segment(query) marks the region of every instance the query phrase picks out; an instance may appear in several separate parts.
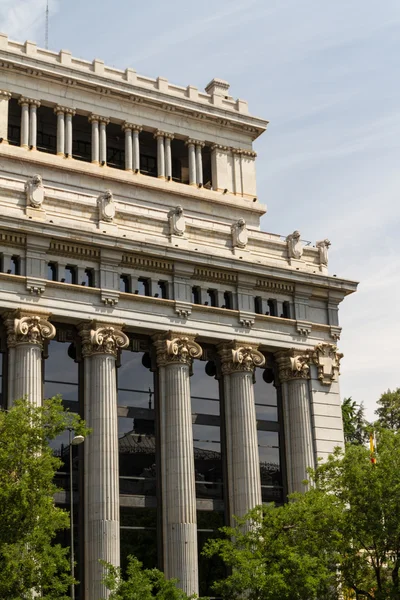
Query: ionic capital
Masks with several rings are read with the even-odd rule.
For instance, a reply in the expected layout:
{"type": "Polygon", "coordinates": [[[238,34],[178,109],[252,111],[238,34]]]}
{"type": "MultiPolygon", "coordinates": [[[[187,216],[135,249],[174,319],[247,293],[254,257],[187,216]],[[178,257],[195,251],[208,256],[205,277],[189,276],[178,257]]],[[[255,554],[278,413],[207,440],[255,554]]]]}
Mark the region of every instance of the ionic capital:
{"type": "Polygon", "coordinates": [[[265,362],[265,358],[263,354],[257,350],[257,345],[251,345],[245,342],[235,341],[231,342],[225,342],[218,345],[218,350],[221,360],[221,369],[223,375],[228,375],[237,372],[253,372],[255,368],[264,366],[265,362]]]}
{"type": "Polygon", "coordinates": [[[156,334],[153,338],[157,356],[157,362],[158,366],[165,366],[174,363],[178,363],[191,365],[193,359],[199,359],[202,355],[202,349],[200,345],[194,341],[194,336],[191,336],[185,333],[179,333],[170,331],[170,332],[162,334],[156,334]]]}
{"type": "Polygon", "coordinates": [[[185,145],[188,146],[192,145],[195,146],[200,146],[202,149],[205,145],[205,141],[204,143],[203,141],[189,138],[189,139],[185,141],[185,145]]]}
{"type": "Polygon", "coordinates": [[[160,130],[156,130],[154,133],[154,137],[155,139],[159,138],[163,138],[166,137],[170,139],[173,139],[174,136],[171,133],[160,130]]]}
{"type": "Polygon", "coordinates": [[[6,100],[10,100],[10,99],[12,95],[9,91],[1,90],[0,91],[0,99],[6,100]]]}
{"type": "Polygon", "coordinates": [[[58,105],[54,107],[54,112],[56,115],[61,114],[70,114],[73,116],[74,116],[76,112],[75,109],[70,108],[58,105]]]}
{"type": "Polygon", "coordinates": [[[79,328],[82,339],[82,354],[84,358],[99,354],[112,355],[115,359],[119,350],[127,347],[129,343],[129,338],[119,329],[110,324],[97,322],[94,321],[89,324],[82,324],[79,328]]]}
{"type": "Polygon", "coordinates": [[[274,354],[278,367],[280,383],[297,379],[309,379],[310,377],[309,371],[310,355],[308,352],[294,348],[278,352],[274,354]]]}
{"type": "Polygon", "coordinates": [[[141,126],[128,122],[124,122],[121,127],[123,131],[129,130],[141,132],[143,128],[141,126]]]}
{"type": "Polygon", "coordinates": [[[104,117],[100,116],[99,119],[99,123],[102,124],[108,125],[110,122],[110,118],[106,117],[104,117]]]}
{"type": "Polygon", "coordinates": [[[314,347],[312,354],[312,359],[318,370],[318,378],[323,385],[330,385],[335,381],[337,381],[340,374],[340,361],[344,354],[338,352],[336,345],[328,343],[321,343],[314,347]]]}
{"type": "Polygon", "coordinates": [[[7,339],[8,347],[14,347],[23,344],[42,346],[44,341],[53,339],[56,332],[55,327],[47,319],[49,315],[45,314],[30,313],[25,311],[14,311],[5,314],[5,322],[7,333],[7,339]]]}

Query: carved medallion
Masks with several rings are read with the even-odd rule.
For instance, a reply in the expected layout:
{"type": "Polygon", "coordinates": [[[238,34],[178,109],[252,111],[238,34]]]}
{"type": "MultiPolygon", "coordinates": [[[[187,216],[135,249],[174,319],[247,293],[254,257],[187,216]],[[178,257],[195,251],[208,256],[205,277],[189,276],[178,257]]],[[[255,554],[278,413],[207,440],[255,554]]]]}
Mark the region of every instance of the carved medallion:
{"type": "Polygon", "coordinates": [[[338,352],[336,345],[325,343],[321,343],[316,346],[313,352],[312,357],[314,364],[317,365],[318,371],[318,378],[323,385],[331,385],[332,382],[337,381],[340,374],[340,361],[344,354],[338,352]]]}
{"type": "Polygon", "coordinates": [[[33,177],[29,178],[26,182],[24,187],[25,189],[27,205],[37,209],[41,208],[44,201],[44,187],[42,181],[41,175],[34,175],[33,177]]]}
{"type": "Polygon", "coordinates": [[[106,222],[112,222],[115,216],[116,212],[115,201],[114,202],[112,191],[108,190],[102,194],[98,196],[97,202],[99,210],[99,219],[106,222]]]}
{"type": "Polygon", "coordinates": [[[170,235],[183,236],[186,230],[186,224],[182,206],[178,206],[169,212],[169,217],[170,235]]]}
{"type": "Polygon", "coordinates": [[[244,249],[248,242],[248,233],[246,223],[244,219],[240,219],[231,226],[232,238],[232,243],[233,247],[238,247],[236,248],[244,249]]]}

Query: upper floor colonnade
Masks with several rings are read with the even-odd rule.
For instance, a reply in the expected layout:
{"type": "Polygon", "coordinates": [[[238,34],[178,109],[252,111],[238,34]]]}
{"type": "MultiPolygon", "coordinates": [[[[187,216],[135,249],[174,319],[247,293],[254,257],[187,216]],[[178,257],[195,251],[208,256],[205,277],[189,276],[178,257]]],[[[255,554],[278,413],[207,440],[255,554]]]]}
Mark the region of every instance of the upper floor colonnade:
{"type": "Polygon", "coordinates": [[[251,149],[224,145],[212,140],[196,139],[191,136],[148,126],[140,122],[122,121],[111,116],[88,112],[79,108],[63,106],[24,96],[18,96],[3,90],[0,94],[0,138],[2,142],[20,146],[26,150],[47,152],[63,158],[84,161],[103,167],[123,169],[136,175],[140,174],[208,189],[224,193],[231,193],[253,199],[256,195],[255,172],[255,152],[251,149]]]}
{"type": "MultiPolygon", "coordinates": [[[[83,369],[83,395],[84,417],[93,432],[85,442],[84,521],[86,597],[96,600],[108,597],[102,581],[103,569],[99,558],[118,566],[120,558],[120,525],[117,404],[117,359],[120,351],[128,346],[129,339],[118,324],[90,321],[78,323],[83,369]]],[[[194,360],[201,358],[203,349],[192,334],[170,331],[152,334],[152,354],[158,382],[163,542],[164,569],[167,576],[179,578],[181,587],[189,594],[198,593],[197,517],[196,512],[196,480],[193,444],[190,377],[194,360]]],[[[226,444],[226,493],[229,515],[242,516],[262,501],[254,388],[254,370],[265,367],[266,356],[253,344],[243,341],[222,341],[215,347],[217,370],[223,395],[226,444]]],[[[307,352],[295,349],[275,352],[278,385],[281,389],[284,412],[285,449],[288,468],[288,492],[303,491],[307,468],[315,465],[315,453],[313,445],[310,389],[308,383],[311,362],[318,363],[318,372],[327,383],[337,380],[340,356],[333,345],[325,344],[307,352]]],[[[49,319],[49,315],[38,311],[15,310],[4,313],[8,352],[8,407],[18,398],[25,396],[37,406],[43,402],[43,358],[45,345],[56,336],[56,329],[49,319]]]]}

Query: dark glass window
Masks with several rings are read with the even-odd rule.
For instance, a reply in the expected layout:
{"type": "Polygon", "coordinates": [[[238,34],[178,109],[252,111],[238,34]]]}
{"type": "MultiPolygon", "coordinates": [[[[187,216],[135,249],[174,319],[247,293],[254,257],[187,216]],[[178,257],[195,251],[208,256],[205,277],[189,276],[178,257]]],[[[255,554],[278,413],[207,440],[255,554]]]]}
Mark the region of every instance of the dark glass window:
{"type": "Polygon", "coordinates": [[[282,317],[290,319],[291,318],[290,307],[290,302],[286,301],[284,301],[283,304],[283,312],[282,317]]]}
{"type": "Polygon", "coordinates": [[[192,303],[195,304],[201,304],[201,289],[199,286],[195,286],[193,287],[192,288],[192,303]]]}
{"type": "Polygon", "coordinates": [[[232,292],[230,292],[226,291],[225,293],[224,291],[224,306],[221,308],[232,309],[233,309],[233,296],[232,292]]]}
{"type": "Polygon", "coordinates": [[[131,292],[130,277],[127,275],[120,275],[120,291],[122,292],[129,293],[131,292]]]}
{"type": "Polygon", "coordinates": [[[198,543],[199,569],[199,592],[201,597],[206,596],[211,597],[215,597],[215,593],[211,588],[212,584],[216,581],[226,577],[226,572],[223,561],[216,556],[209,558],[202,556],[202,551],[206,543],[210,539],[217,538],[223,536],[218,530],[225,525],[223,513],[215,511],[197,511],[198,543]]]}
{"type": "Polygon", "coordinates": [[[8,128],[8,141],[10,145],[20,145],[21,114],[21,107],[18,102],[17,98],[11,98],[9,101],[8,128]]]}
{"type": "Polygon", "coordinates": [[[268,301],[269,313],[270,316],[277,316],[277,301],[273,299],[269,299],[268,301]]]}
{"type": "Polygon", "coordinates": [[[81,285],[90,287],[94,287],[95,285],[95,276],[94,269],[92,268],[86,268],[84,272],[84,278],[81,283],[81,285]]]}
{"type": "Polygon", "coordinates": [[[206,304],[214,307],[218,306],[218,295],[217,290],[213,289],[208,289],[207,292],[208,298],[208,302],[204,303],[206,304]]]}
{"type": "Polygon", "coordinates": [[[155,294],[155,298],[159,297],[163,299],[168,299],[168,283],[165,281],[158,281],[157,286],[157,290],[155,294]]]}
{"type": "Polygon", "coordinates": [[[77,267],[72,265],[67,265],[65,268],[65,275],[63,279],[60,281],[65,282],[71,284],[77,284],[77,267]]]}
{"type": "Polygon", "coordinates": [[[150,296],[150,278],[140,277],[138,280],[138,292],[137,292],[139,295],[150,296]]]}
{"type": "Polygon", "coordinates": [[[9,274],[17,275],[21,275],[21,261],[20,256],[14,255],[11,258],[10,267],[11,267],[8,271],[9,274]]]}
{"type": "Polygon", "coordinates": [[[47,279],[51,280],[52,281],[56,281],[58,280],[57,275],[58,268],[57,263],[53,262],[49,262],[48,264],[47,275],[47,279]]]}
{"type": "Polygon", "coordinates": [[[76,354],[76,346],[74,341],[60,342],[55,339],[48,344],[48,356],[44,362],[44,397],[48,398],[58,394],[62,395],[63,401],[70,410],[74,408],[74,412],[78,412],[79,372],[79,364],[75,362],[76,354]]]}
{"type": "Polygon", "coordinates": [[[153,508],[142,508],[121,506],[120,511],[121,559],[121,567],[124,572],[127,565],[127,557],[132,554],[143,563],[144,568],[152,568],[157,567],[158,558],[157,553],[157,511],[153,508]]]}
{"type": "Polygon", "coordinates": [[[254,298],[254,310],[256,314],[263,314],[262,305],[262,298],[258,296],[254,298]]]}
{"type": "Polygon", "coordinates": [[[143,174],[155,177],[157,177],[157,162],[155,157],[141,154],[140,157],[140,164],[141,168],[140,169],[143,174]]]}

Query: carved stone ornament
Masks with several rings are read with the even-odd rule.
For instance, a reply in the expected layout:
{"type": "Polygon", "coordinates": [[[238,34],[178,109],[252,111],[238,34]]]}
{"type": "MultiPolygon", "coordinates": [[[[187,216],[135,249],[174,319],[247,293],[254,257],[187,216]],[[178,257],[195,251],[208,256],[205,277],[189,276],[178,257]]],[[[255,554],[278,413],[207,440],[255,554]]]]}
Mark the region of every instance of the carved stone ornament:
{"type": "Polygon", "coordinates": [[[319,255],[320,265],[323,266],[327,267],[328,265],[328,250],[331,244],[331,243],[328,239],[324,239],[316,242],[316,247],[319,251],[319,255]]]}
{"type": "Polygon", "coordinates": [[[24,188],[25,190],[27,205],[37,209],[41,208],[44,201],[44,187],[42,181],[41,175],[34,175],[26,181],[24,188]]]}
{"type": "Polygon", "coordinates": [[[186,230],[186,224],[182,206],[178,206],[171,210],[169,214],[169,218],[170,234],[177,236],[183,236],[186,230]]]}
{"type": "Polygon", "coordinates": [[[280,351],[275,354],[275,358],[278,366],[279,374],[279,378],[281,383],[288,381],[299,379],[309,379],[310,375],[310,366],[309,368],[310,357],[309,353],[295,348],[284,351],[280,351]]]}
{"type": "Polygon", "coordinates": [[[316,346],[312,355],[313,362],[318,367],[318,378],[323,385],[331,385],[333,381],[337,381],[340,374],[340,361],[344,354],[338,352],[336,344],[322,343],[316,346]]]}
{"type": "Polygon", "coordinates": [[[265,358],[263,354],[257,350],[256,346],[250,345],[244,345],[239,342],[231,342],[229,343],[223,343],[219,345],[219,352],[221,359],[221,369],[223,375],[228,375],[237,372],[249,372],[253,373],[255,368],[264,366],[265,362],[265,358]]]}
{"type": "Polygon", "coordinates": [[[115,204],[111,190],[106,190],[104,193],[98,196],[97,202],[99,210],[99,219],[103,221],[111,223],[115,217],[116,211],[115,204]]]}
{"type": "Polygon", "coordinates": [[[173,363],[181,363],[191,365],[193,360],[201,357],[203,352],[201,346],[195,342],[193,336],[189,336],[172,332],[167,333],[169,334],[158,334],[153,338],[157,354],[157,361],[159,366],[164,366],[173,363]]]}
{"type": "Polygon", "coordinates": [[[7,332],[8,334],[7,338],[8,346],[13,347],[20,344],[29,344],[42,346],[44,341],[54,339],[56,332],[55,327],[42,316],[36,315],[30,315],[18,317],[12,316],[10,315],[6,320],[7,332]]]}
{"type": "Polygon", "coordinates": [[[91,327],[84,327],[81,329],[81,333],[83,344],[82,353],[85,358],[96,354],[109,354],[116,358],[119,349],[126,348],[129,344],[129,338],[120,330],[111,325],[105,325],[93,323],[91,327]]]}
{"type": "Polygon", "coordinates": [[[232,234],[232,243],[233,247],[238,247],[236,248],[244,249],[248,242],[248,233],[245,220],[240,218],[236,223],[232,224],[231,228],[232,234]]]}
{"type": "Polygon", "coordinates": [[[303,245],[300,238],[301,234],[297,229],[294,232],[286,237],[287,248],[288,252],[288,259],[295,259],[300,260],[303,254],[303,245]]]}

